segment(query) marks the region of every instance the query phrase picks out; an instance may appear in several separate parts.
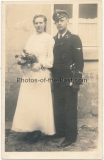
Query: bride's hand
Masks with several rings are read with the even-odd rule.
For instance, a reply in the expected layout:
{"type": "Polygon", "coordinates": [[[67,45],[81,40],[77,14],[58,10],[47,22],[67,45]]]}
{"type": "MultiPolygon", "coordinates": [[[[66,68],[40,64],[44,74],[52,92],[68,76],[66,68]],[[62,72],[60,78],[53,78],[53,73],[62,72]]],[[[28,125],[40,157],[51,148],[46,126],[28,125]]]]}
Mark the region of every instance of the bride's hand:
{"type": "Polygon", "coordinates": [[[24,65],[21,65],[22,72],[23,74],[27,74],[31,71],[31,67],[30,69],[27,65],[22,66],[24,65]]]}
{"type": "Polygon", "coordinates": [[[36,72],[37,71],[41,69],[41,67],[40,63],[35,63],[32,68],[32,71],[36,72]]]}

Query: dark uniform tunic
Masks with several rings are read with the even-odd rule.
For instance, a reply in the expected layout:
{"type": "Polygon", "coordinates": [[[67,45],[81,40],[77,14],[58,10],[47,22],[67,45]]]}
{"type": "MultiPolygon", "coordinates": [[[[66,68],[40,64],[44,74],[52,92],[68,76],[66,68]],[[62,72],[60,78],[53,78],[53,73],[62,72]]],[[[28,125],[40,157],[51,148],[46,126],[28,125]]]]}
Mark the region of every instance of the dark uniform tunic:
{"type": "Polygon", "coordinates": [[[54,52],[54,62],[52,70],[53,79],[56,79],[56,82],[53,81],[53,85],[54,101],[54,114],[55,120],[56,134],[60,136],[66,136],[64,137],[68,140],[72,140],[72,141],[76,140],[77,136],[77,92],[74,92],[72,86],[69,85],[69,83],[61,82],[60,79],[63,79],[72,78],[72,73],[70,69],[70,64],[71,66],[74,62],[76,66],[76,68],[78,71],[82,71],[84,66],[83,59],[82,44],[80,39],[79,36],[71,34],[70,30],[69,32],[68,30],[65,35],[60,39],[58,39],[58,34],[54,37],[55,41],[55,44],[53,52],[54,52]]]}

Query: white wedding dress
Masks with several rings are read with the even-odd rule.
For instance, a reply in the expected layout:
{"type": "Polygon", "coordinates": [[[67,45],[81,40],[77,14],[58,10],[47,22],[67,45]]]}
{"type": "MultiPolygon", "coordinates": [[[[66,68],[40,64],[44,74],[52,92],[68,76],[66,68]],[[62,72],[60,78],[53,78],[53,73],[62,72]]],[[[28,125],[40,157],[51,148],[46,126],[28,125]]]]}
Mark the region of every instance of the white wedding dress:
{"type": "Polygon", "coordinates": [[[53,111],[52,99],[51,88],[51,83],[47,80],[52,77],[48,68],[51,68],[53,64],[53,51],[54,41],[52,37],[48,34],[44,32],[45,33],[39,34],[34,33],[29,39],[27,43],[25,48],[28,53],[32,53],[35,54],[39,61],[45,68],[45,70],[40,69],[39,71],[34,72],[27,68],[27,66],[24,70],[24,73],[22,79],[26,80],[26,82],[21,82],[21,84],[17,103],[16,110],[14,116],[12,127],[12,130],[19,132],[31,132],[36,130],[40,130],[42,132],[46,134],[51,135],[55,134],[54,118],[53,111]],[[33,82],[34,78],[37,81],[33,82]],[[28,80],[30,77],[30,83],[28,80]]]}

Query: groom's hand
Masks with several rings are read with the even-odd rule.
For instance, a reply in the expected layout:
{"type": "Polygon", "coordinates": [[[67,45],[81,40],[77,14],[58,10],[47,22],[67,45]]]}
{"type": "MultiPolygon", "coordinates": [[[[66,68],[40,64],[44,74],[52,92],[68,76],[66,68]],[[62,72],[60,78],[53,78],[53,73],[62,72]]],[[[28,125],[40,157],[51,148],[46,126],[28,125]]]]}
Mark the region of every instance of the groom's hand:
{"type": "Polygon", "coordinates": [[[78,92],[80,89],[80,85],[76,83],[73,83],[72,87],[73,91],[74,92],[78,92]]]}

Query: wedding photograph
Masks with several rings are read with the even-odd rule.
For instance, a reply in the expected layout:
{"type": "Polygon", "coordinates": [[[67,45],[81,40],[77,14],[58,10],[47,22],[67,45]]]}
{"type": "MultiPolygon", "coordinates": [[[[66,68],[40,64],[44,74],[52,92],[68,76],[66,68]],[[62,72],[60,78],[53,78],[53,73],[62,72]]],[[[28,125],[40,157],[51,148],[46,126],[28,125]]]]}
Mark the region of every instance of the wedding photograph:
{"type": "Polygon", "coordinates": [[[34,1],[30,2],[26,1],[21,2],[17,1],[12,1],[2,2],[2,82],[2,150],[2,158],[5,159],[62,159],[102,159],[102,153],[102,90],[102,30],[103,26],[102,19],[103,12],[101,0],[70,0],[68,1],[50,1],[44,2],[34,1]]]}

